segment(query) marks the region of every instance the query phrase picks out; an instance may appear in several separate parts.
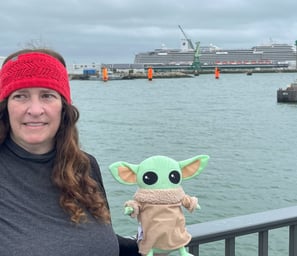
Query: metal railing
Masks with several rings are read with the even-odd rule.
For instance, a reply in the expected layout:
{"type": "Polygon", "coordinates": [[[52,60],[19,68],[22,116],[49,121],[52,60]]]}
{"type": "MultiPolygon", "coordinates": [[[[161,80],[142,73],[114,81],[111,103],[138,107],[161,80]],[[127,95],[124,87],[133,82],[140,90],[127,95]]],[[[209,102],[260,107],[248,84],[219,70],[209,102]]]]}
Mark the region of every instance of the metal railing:
{"type": "Polygon", "coordinates": [[[269,230],[285,227],[289,227],[289,239],[288,243],[289,249],[289,256],[297,256],[297,206],[292,207],[284,208],[263,212],[241,216],[206,222],[187,226],[188,231],[192,234],[192,239],[188,246],[189,248],[189,252],[196,256],[199,256],[199,245],[217,241],[225,240],[225,256],[235,256],[235,243],[236,237],[258,233],[258,256],[268,256],[268,246],[269,240],[268,234],[269,230]]]}

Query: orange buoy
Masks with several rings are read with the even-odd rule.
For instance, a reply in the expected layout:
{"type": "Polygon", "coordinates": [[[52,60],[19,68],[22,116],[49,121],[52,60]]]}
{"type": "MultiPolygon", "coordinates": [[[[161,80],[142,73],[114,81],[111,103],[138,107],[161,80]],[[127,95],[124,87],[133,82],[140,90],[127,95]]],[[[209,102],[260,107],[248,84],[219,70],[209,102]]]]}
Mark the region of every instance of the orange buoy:
{"type": "Polygon", "coordinates": [[[218,67],[215,67],[215,78],[218,79],[219,79],[220,73],[220,71],[218,67]]]}
{"type": "Polygon", "coordinates": [[[153,71],[152,67],[149,67],[148,70],[148,75],[147,73],[148,79],[149,80],[151,81],[153,77],[153,71]]]}
{"type": "Polygon", "coordinates": [[[102,69],[102,80],[104,81],[108,81],[108,75],[107,68],[105,67],[103,68],[102,69]]]}

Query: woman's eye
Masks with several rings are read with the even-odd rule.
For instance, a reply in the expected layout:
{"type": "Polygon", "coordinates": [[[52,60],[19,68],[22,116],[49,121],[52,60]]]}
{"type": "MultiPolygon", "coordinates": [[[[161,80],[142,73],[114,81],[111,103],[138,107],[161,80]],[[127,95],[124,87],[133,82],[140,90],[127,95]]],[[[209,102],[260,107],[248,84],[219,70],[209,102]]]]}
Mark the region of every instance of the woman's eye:
{"type": "Polygon", "coordinates": [[[53,98],[57,98],[56,95],[48,93],[49,94],[44,94],[43,93],[42,98],[49,99],[53,98]]]}
{"type": "Polygon", "coordinates": [[[28,97],[24,94],[14,94],[12,97],[12,98],[18,100],[25,99],[28,97]]]}

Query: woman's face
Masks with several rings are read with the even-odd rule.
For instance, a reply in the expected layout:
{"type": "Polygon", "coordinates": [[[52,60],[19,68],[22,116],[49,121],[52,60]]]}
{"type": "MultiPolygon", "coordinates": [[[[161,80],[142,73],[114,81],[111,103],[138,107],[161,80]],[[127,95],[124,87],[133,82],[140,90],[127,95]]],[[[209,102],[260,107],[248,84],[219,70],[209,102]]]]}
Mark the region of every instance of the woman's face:
{"type": "Polygon", "coordinates": [[[54,138],[60,125],[62,108],[62,99],[60,94],[53,90],[45,88],[25,88],[13,92],[8,99],[8,111],[11,129],[11,137],[15,143],[32,153],[37,154],[43,154],[48,152],[54,148],[54,138]]]}

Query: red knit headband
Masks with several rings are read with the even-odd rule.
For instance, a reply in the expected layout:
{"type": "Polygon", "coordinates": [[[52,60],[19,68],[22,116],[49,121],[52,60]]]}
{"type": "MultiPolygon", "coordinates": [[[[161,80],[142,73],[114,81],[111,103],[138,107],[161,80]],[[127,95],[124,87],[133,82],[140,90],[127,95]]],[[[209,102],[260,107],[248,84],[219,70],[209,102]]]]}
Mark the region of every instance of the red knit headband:
{"type": "Polygon", "coordinates": [[[47,54],[38,52],[27,53],[21,54],[11,59],[4,64],[0,72],[0,102],[7,97],[13,92],[19,89],[34,87],[45,87],[56,91],[62,95],[70,105],[71,102],[70,89],[67,71],[63,64],[57,59],[47,54]]]}

